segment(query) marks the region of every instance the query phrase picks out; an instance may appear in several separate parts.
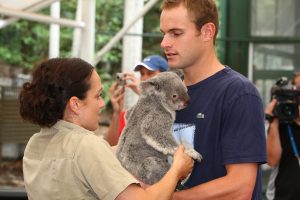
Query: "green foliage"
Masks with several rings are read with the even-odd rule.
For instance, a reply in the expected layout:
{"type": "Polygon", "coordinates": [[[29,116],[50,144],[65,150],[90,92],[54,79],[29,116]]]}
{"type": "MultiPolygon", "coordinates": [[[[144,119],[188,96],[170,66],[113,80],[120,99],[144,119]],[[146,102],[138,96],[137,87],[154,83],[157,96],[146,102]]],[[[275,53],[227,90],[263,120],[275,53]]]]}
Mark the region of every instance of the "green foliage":
{"type": "MultiPolygon", "coordinates": [[[[0,29],[0,59],[13,66],[18,66],[30,69],[43,60],[48,58],[49,34],[49,25],[31,21],[20,20],[4,28],[0,29]]],[[[123,24],[124,0],[96,0],[96,24],[95,49],[98,50],[105,46],[116,33],[122,28],[123,24]]],[[[116,72],[121,70],[122,44],[120,41],[107,53],[103,57],[100,63],[97,64],[96,68],[102,80],[105,102],[109,102],[109,88],[113,81],[113,77],[116,72]]],[[[143,48],[143,57],[153,53],[162,54],[162,51],[160,47],[161,35],[159,29],[159,3],[156,4],[144,18],[144,32],[148,32],[148,35],[144,35],[143,48]]],[[[60,57],[70,57],[72,48],[73,30],[72,28],[64,27],[60,27],[60,57]]],[[[75,19],[76,12],[77,0],[69,0],[67,1],[61,1],[61,18],[75,19]]],[[[49,14],[49,7],[39,12],[41,14],[49,14]]],[[[150,0],[144,2],[146,3],[150,0]]]]}
{"type": "Polygon", "coordinates": [[[103,100],[104,100],[106,105],[109,103],[110,99],[109,96],[110,98],[109,89],[112,84],[113,84],[114,78],[106,69],[97,69],[97,71],[101,79],[102,87],[102,92],[103,96],[102,94],[103,100]]]}
{"type": "MultiPolygon", "coordinates": [[[[26,68],[32,68],[35,64],[48,57],[49,35],[49,25],[30,21],[20,20],[19,21],[8,26],[0,30],[0,59],[13,66],[20,66],[26,68]]],[[[110,40],[114,33],[118,31],[122,26],[123,12],[123,0],[96,0],[96,7],[97,11],[96,16],[96,31],[97,33],[95,43],[96,50],[102,47],[110,40]],[[101,34],[100,32],[112,33],[110,34],[101,34]]],[[[70,57],[72,44],[73,32],[72,28],[61,27],[60,38],[60,56],[65,57],[70,57]]],[[[76,12],[77,0],[70,0],[68,1],[61,1],[61,18],[75,19],[76,12]]],[[[121,54],[121,44],[119,44],[103,58],[103,62],[118,63],[120,62],[121,54]]],[[[48,8],[39,13],[44,14],[49,14],[49,8],[48,8]]]]}
{"type": "MultiPolygon", "coordinates": [[[[96,40],[95,48],[100,49],[105,46],[118,31],[122,28],[123,24],[123,15],[124,1],[120,0],[98,0],[96,6],[97,11],[96,16],[96,33],[95,42],[96,40]]],[[[120,70],[120,65],[122,54],[122,45],[120,41],[107,53],[103,57],[101,62],[96,66],[99,68],[103,68],[109,65],[110,67],[110,74],[120,70]]]]}
{"type": "Polygon", "coordinates": [[[0,59],[4,60],[6,63],[17,66],[21,66],[27,68],[31,68],[32,64],[46,56],[43,55],[47,54],[48,50],[48,42],[49,33],[48,32],[45,25],[21,20],[17,23],[12,24],[4,29],[0,29],[0,59]]]}
{"type": "Polygon", "coordinates": [[[151,54],[156,54],[163,55],[163,51],[160,46],[160,45],[162,38],[162,34],[160,31],[159,19],[160,17],[160,2],[156,4],[155,4],[153,8],[144,16],[144,30],[143,32],[148,34],[144,34],[143,43],[143,57],[145,57],[151,54]]]}

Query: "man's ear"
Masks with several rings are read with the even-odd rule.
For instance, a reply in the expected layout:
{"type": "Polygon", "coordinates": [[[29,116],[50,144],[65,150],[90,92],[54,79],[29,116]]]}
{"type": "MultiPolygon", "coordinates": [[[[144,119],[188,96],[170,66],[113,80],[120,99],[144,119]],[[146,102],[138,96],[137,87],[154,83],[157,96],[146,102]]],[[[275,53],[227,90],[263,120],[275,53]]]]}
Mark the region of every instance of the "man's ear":
{"type": "Polygon", "coordinates": [[[201,35],[203,39],[203,41],[208,41],[213,40],[216,32],[216,28],[214,24],[210,22],[209,22],[205,24],[201,27],[201,35]]]}
{"type": "Polygon", "coordinates": [[[69,109],[73,112],[77,114],[79,112],[80,106],[80,101],[77,97],[73,96],[69,99],[69,100],[67,104],[68,104],[69,109]]]}

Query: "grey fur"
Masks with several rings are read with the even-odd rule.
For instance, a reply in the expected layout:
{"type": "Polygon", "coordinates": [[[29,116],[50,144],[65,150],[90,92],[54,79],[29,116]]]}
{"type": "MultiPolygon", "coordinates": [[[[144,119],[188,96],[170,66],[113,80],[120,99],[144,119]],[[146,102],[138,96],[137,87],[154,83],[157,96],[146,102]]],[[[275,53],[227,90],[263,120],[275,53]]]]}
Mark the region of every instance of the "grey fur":
{"type": "MultiPolygon", "coordinates": [[[[187,89],[178,75],[172,72],[163,72],[152,78],[146,81],[141,82],[141,89],[142,93],[137,102],[132,108],[128,110],[125,117],[126,121],[126,125],[120,138],[116,154],[122,165],[139,180],[148,184],[153,184],[160,180],[168,170],[170,165],[167,161],[168,155],[173,155],[178,145],[172,135],[172,125],[175,119],[175,111],[186,107],[189,97],[187,93],[187,89]]],[[[190,156],[199,161],[203,158],[201,155],[193,149],[186,149],[186,151],[190,156]]]]}

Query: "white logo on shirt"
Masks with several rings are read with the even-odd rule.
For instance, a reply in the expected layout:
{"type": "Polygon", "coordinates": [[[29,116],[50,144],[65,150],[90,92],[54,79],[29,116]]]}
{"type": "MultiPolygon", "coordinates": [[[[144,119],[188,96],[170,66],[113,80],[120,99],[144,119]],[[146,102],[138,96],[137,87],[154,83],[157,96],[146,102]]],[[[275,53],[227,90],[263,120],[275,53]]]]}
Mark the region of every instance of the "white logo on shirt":
{"type": "Polygon", "coordinates": [[[173,124],[173,135],[175,139],[178,144],[182,144],[186,147],[190,148],[194,148],[194,139],[195,129],[195,125],[191,124],[188,124],[177,123],[173,124]]]}
{"type": "Polygon", "coordinates": [[[205,117],[203,113],[202,114],[201,112],[197,114],[196,117],[196,118],[200,119],[204,119],[204,117],[205,117]]]}

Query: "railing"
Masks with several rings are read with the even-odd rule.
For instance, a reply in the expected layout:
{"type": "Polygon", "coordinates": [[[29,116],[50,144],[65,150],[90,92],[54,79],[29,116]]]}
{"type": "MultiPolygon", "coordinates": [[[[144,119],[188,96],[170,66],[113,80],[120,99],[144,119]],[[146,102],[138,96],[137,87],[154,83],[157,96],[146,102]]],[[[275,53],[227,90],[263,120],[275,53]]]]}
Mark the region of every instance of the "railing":
{"type": "Polygon", "coordinates": [[[20,88],[16,87],[0,87],[0,143],[6,142],[25,143],[29,140],[30,136],[39,130],[38,126],[33,125],[27,122],[23,121],[19,114],[19,108],[18,97],[20,88]]]}
{"type": "Polygon", "coordinates": [[[24,188],[16,188],[9,187],[5,188],[0,188],[0,199],[11,200],[28,200],[26,192],[24,188]]]}

